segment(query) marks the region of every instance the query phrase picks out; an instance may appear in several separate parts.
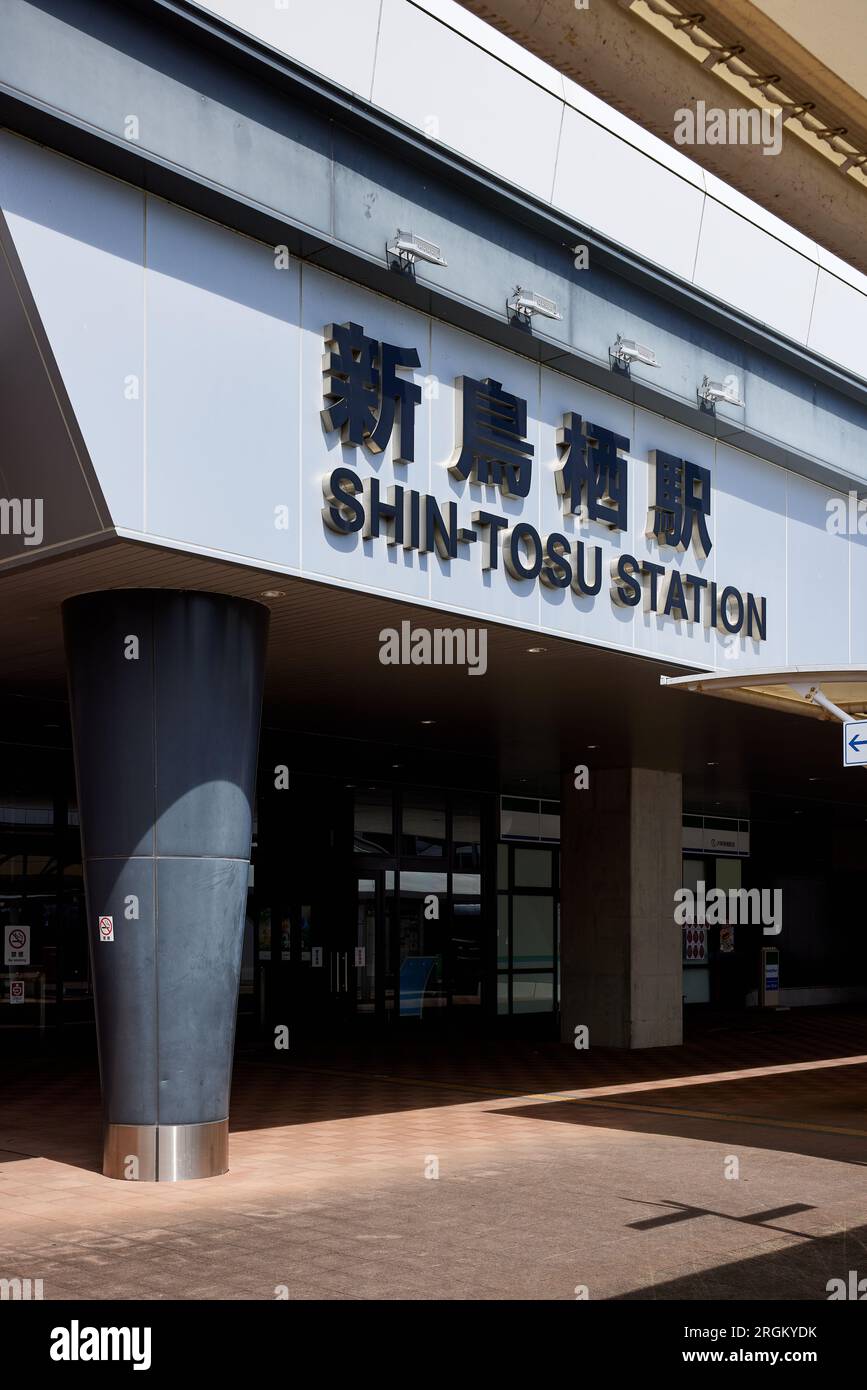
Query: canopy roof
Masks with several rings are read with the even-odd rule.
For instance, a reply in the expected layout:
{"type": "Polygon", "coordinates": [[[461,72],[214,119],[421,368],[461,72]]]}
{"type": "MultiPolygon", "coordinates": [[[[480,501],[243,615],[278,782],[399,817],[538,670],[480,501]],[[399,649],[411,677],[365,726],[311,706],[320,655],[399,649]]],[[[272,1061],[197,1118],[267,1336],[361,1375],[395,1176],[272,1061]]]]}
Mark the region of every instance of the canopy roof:
{"type": "Polygon", "coordinates": [[[662,675],[659,680],[662,685],[739,701],[783,711],[798,713],[822,719],[848,717],[855,719],[867,719],[867,668],[857,667],[822,668],[793,666],[786,668],[758,669],[740,671],[736,673],[703,673],[674,677],[662,675]]]}

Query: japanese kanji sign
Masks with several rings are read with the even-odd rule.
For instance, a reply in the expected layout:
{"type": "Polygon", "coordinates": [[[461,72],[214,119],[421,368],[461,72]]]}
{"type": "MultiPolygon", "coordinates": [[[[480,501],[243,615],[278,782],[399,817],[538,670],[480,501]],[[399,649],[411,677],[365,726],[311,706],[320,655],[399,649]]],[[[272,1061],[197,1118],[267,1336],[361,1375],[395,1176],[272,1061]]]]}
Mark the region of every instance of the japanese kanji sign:
{"type": "MultiPolygon", "coordinates": [[[[630,454],[631,439],[575,411],[565,411],[556,429],[556,458],[540,460],[528,430],[528,402],[494,377],[459,376],[454,380],[455,436],[452,457],[442,461],[454,481],[465,484],[473,507],[470,524],[461,519],[456,498],[443,499],[396,481],[390,484],[341,464],[323,479],[323,520],[328,529],[344,537],[360,532],[365,541],[384,539],[388,545],[439,555],[445,563],[466,559],[476,547],[484,570],[504,569],[513,581],[538,581],[550,589],[568,589],[590,601],[602,590],[602,545],[593,542],[594,527],[614,533],[628,530],[631,471],[642,464],[630,454]],[[515,517],[513,504],[527,500],[538,476],[544,486],[552,476],[567,530],[541,534],[533,520],[515,517]],[[509,515],[494,509],[498,494],[509,515]]],[[[678,623],[703,623],[724,633],[764,641],[767,635],[767,599],[700,573],[713,548],[712,470],[666,450],[649,451],[645,538],[661,551],[660,562],[619,550],[610,563],[609,596],[617,608],[637,607],[678,623]],[[695,557],[695,566],[671,562],[671,554],[695,557]]],[[[392,445],[392,462],[399,468],[415,458],[415,412],[422,399],[421,387],[410,374],[421,365],[417,349],[380,341],[352,322],[325,328],[322,420],[326,432],[338,432],[344,444],[379,455],[392,445]]]]}

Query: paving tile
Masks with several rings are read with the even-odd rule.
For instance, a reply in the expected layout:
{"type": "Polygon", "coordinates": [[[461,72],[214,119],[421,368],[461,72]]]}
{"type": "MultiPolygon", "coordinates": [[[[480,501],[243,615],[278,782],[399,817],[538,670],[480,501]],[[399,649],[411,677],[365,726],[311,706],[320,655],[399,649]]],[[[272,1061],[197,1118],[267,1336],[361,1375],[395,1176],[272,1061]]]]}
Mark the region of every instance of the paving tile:
{"type": "Polygon", "coordinates": [[[867,1029],[864,1012],[813,1012],[729,1035],[699,1038],[681,1048],[573,1057],[558,1045],[442,1045],[296,1059],[283,1065],[249,1055],[235,1067],[230,1174],[205,1182],[167,1186],[114,1182],[97,1172],[99,1101],[94,1074],[63,1058],[24,1068],[3,1096],[16,1121],[0,1138],[17,1156],[0,1165],[0,1277],[44,1277],[47,1298],[273,1298],[275,1285],[286,1284],[292,1300],[573,1298],[580,1282],[601,1298],[743,1297],[824,1298],[827,1279],[867,1265],[867,1113],[867,1029]],[[740,1163],[738,1180],[725,1179],[725,1164],[735,1154],[740,1163]],[[439,1179],[424,1177],[430,1154],[440,1161],[439,1179]]]}

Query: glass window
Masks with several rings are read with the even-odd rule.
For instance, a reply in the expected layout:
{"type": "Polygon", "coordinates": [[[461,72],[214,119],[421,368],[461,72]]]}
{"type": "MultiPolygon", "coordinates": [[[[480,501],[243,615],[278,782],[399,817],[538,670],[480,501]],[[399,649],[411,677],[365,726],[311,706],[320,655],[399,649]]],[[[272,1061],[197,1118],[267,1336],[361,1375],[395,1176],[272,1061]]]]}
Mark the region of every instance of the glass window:
{"type": "Polygon", "coordinates": [[[358,899],[356,945],[363,950],[363,964],[356,967],[356,1006],[359,1013],[368,1014],[375,1010],[376,883],[374,879],[358,879],[358,899]]]}
{"type": "Polygon", "coordinates": [[[497,962],[499,968],[508,968],[509,962],[509,930],[508,926],[509,910],[509,898],[504,894],[499,894],[497,902],[497,962]]]}
{"type": "Polygon", "coordinates": [[[456,1008],[480,1006],[482,1001],[482,917],[480,901],[468,902],[453,903],[450,936],[447,945],[450,973],[450,989],[452,1006],[456,1008]]]}
{"type": "Polygon", "coordinates": [[[553,967],[553,942],[554,924],[553,899],[548,896],[529,896],[516,894],[512,899],[513,917],[513,967],[518,968],[553,967]]]}
{"type": "Polygon", "coordinates": [[[282,961],[289,961],[291,958],[291,922],[290,918],[287,914],[283,914],[280,918],[279,926],[280,932],[280,957],[282,961]]]}
{"type": "Polygon", "coordinates": [[[742,860],[733,858],[716,858],[715,863],[716,886],[727,892],[741,887],[741,876],[742,860]]]}
{"type": "Polygon", "coordinates": [[[683,887],[689,889],[695,894],[698,882],[705,879],[704,864],[703,859],[683,859],[683,887]]]}
{"type": "Polygon", "coordinates": [[[52,825],[54,820],[53,802],[48,798],[41,799],[37,796],[24,796],[5,793],[0,802],[0,825],[20,827],[40,827],[52,825]]]}
{"type": "Polygon", "coordinates": [[[355,798],[354,831],[354,848],[356,853],[393,854],[394,848],[392,797],[390,789],[362,788],[356,791],[355,798]]]}
{"type": "Polygon", "coordinates": [[[553,1012],[554,1003],[553,973],[515,973],[513,977],[513,1014],[527,1013],[553,1012]]]}
{"type": "Polygon", "coordinates": [[[480,874],[456,873],[452,875],[452,886],[454,895],[478,896],[481,892],[481,878],[480,874]]]}
{"type": "Polygon", "coordinates": [[[504,973],[499,973],[497,979],[497,1014],[509,1014],[508,979],[508,974],[504,973]]]}
{"type": "Polygon", "coordinates": [[[452,834],[455,866],[467,872],[479,869],[481,864],[481,816],[479,804],[475,801],[456,800],[453,805],[452,816],[452,834]]]}
{"type": "Polygon", "coordinates": [[[509,885],[509,862],[508,860],[509,848],[507,844],[499,843],[497,847],[497,885],[498,889],[508,889],[509,885]]]}
{"type": "Polygon", "coordinates": [[[424,894],[446,895],[448,890],[448,875],[444,872],[401,870],[400,877],[401,892],[409,894],[415,893],[424,894]]]}
{"type": "Polygon", "coordinates": [[[271,930],[271,912],[268,908],[259,910],[258,917],[258,953],[260,961],[270,961],[272,943],[271,930]]]}
{"type": "Polygon", "coordinates": [[[446,814],[444,798],[441,794],[413,792],[404,803],[402,819],[402,853],[410,858],[429,857],[441,857],[445,854],[446,836],[446,814]]]}
{"type": "Polygon", "coordinates": [[[399,958],[399,980],[400,1016],[421,1018],[433,1011],[439,1012],[447,1003],[443,974],[442,920],[428,915],[425,895],[407,893],[402,889],[394,904],[399,958]]]}
{"type": "Polygon", "coordinates": [[[539,887],[548,888],[552,886],[552,854],[550,850],[543,849],[539,850],[520,847],[514,849],[514,881],[516,887],[539,887]]]}

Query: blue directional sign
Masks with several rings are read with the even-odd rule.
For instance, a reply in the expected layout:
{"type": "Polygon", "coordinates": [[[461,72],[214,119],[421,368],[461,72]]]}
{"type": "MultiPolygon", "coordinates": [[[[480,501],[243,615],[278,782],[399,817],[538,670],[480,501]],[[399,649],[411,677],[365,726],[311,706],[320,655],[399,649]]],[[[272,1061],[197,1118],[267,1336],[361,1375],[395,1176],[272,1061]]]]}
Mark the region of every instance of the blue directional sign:
{"type": "Polygon", "coordinates": [[[867,765],[867,721],[849,721],[843,724],[843,766],[867,765]]]}

